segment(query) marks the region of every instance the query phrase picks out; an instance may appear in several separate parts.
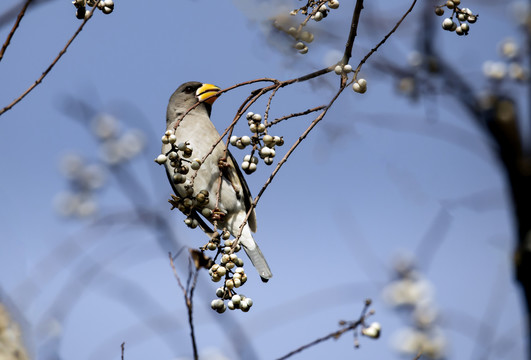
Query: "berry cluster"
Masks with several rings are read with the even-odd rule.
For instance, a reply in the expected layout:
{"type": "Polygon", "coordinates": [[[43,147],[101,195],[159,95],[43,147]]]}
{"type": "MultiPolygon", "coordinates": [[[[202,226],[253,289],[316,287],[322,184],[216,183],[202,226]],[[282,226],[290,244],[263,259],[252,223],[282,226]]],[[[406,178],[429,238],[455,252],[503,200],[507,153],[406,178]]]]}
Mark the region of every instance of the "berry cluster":
{"type": "Polygon", "coordinates": [[[528,80],[529,72],[526,66],[523,65],[524,61],[523,53],[515,40],[510,38],[506,38],[499,45],[498,50],[503,60],[497,61],[486,61],[483,65],[483,71],[485,76],[489,79],[498,82],[506,79],[522,83],[528,80]]]}
{"type": "Polygon", "coordinates": [[[256,171],[259,160],[254,154],[256,151],[266,165],[271,165],[276,154],[275,146],[282,146],[284,142],[283,138],[278,136],[272,136],[266,133],[267,126],[262,122],[262,115],[250,112],[245,116],[248,121],[249,129],[253,134],[251,137],[247,136],[237,137],[239,136],[232,136],[229,140],[230,144],[240,149],[244,149],[248,146],[252,146],[251,154],[245,156],[241,165],[242,170],[246,173],[250,174],[256,171]]]}
{"type": "Polygon", "coordinates": [[[71,153],[64,156],[61,162],[61,169],[69,184],[69,189],[61,192],[55,197],[55,205],[60,214],[66,217],[86,218],[95,214],[98,209],[98,205],[96,195],[97,191],[102,188],[105,182],[105,169],[100,163],[91,163],[86,159],[76,154],[71,153]]]}
{"type": "Polygon", "coordinates": [[[240,294],[229,295],[225,297],[226,291],[222,288],[218,288],[216,294],[219,294],[220,298],[216,299],[211,302],[211,307],[219,313],[224,313],[228,307],[231,310],[239,309],[244,312],[248,312],[253,304],[252,299],[240,294]],[[223,299],[230,299],[226,306],[223,299]]]}
{"type": "Polygon", "coordinates": [[[407,257],[402,257],[397,259],[393,267],[393,279],[383,288],[383,298],[400,314],[401,319],[406,320],[407,324],[392,335],[396,338],[395,344],[396,350],[411,358],[420,351],[429,359],[447,359],[447,340],[440,325],[440,319],[438,307],[434,300],[434,291],[433,284],[415,267],[414,259],[407,257]]]}
{"type": "Polygon", "coordinates": [[[220,240],[220,236],[214,236],[202,250],[218,250],[216,257],[221,254],[219,264],[214,263],[209,270],[209,274],[213,282],[218,282],[224,279],[224,284],[216,290],[216,295],[218,299],[213,300],[211,304],[212,309],[220,313],[224,313],[228,306],[229,310],[240,309],[246,313],[252,305],[252,300],[236,293],[235,289],[243,285],[247,280],[247,276],[243,267],[244,261],[235,254],[241,250],[241,245],[234,240],[230,240],[230,233],[227,231],[222,231],[220,240]],[[226,306],[224,300],[229,300],[226,306]],[[222,243],[221,239],[225,240],[222,243]]]}
{"type": "MultiPolygon", "coordinates": [[[[185,220],[185,224],[192,228],[196,228],[198,224],[197,220],[190,217],[192,210],[197,210],[204,216],[208,218],[212,217],[213,213],[211,209],[206,206],[209,204],[209,192],[204,189],[200,190],[194,197],[194,192],[192,180],[187,177],[190,169],[195,171],[199,170],[202,164],[202,160],[197,158],[191,159],[194,150],[189,142],[181,142],[176,144],[177,140],[176,136],[171,130],[166,131],[161,140],[163,144],[171,144],[171,148],[167,154],[160,154],[155,160],[156,163],[162,165],[169,161],[169,165],[173,172],[171,176],[172,182],[176,185],[184,185],[184,190],[187,196],[183,198],[176,196],[170,201],[173,206],[188,216],[185,220]]],[[[223,217],[223,214],[218,215],[223,217]]]]}
{"type": "Polygon", "coordinates": [[[335,0],[309,0],[306,5],[298,9],[295,9],[290,12],[290,15],[294,16],[298,14],[299,12],[303,15],[307,16],[309,15],[311,19],[316,21],[320,21],[327,16],[329,11],[328,6],[331,9],[335,9],[339,8],[339,1],[335,0]]]}
{"type": "Polygon", "coordinates": [[[69,183],[70,190],[59,193],[55,201],[58,210],[63,216],[84,218],[95,214],[98,210],[96,192],[103,187],[106,170],[118,166],[125,166],[127,162],[131,161],[145,149],[145,135],[141,130],[128,127],[123,129],[120,122],[115,116],[105,113],[95,115],[88,123],[91,132],[98,141],[99,161],[90,161],[78,155],[69,154],[63,159],[61,168],[69,183]]]}
{"type": "Polygon", "coordinates": [[[470,28],[469,24],[476,23],[478,15],[473,14],[471,10],[467,8],[460,8],[461,0],[447,0],[446,3],[440,6],[436,7],[435,12],[437,16],[441,16],[445,13],[444,6],[451,11],[451,16],[443,20],[442,27],[445,30],[453,32],[460,36],[463,35],[468,35],[469,30],[470,28]],[[456,17],[458,24],[454,21],[454,16],[456,17]]]}
{"type": "MultiPolygon", "coordinates": [[[[352,86],[354,91],[358,93],[365,93],[367,90],[367,82],[365,79],[361,78],[354,81],[352,86]]],[[[351,64],[347,64],[343,65],[339,64],[335,66],[334,71],[337,75],[344,76],[345,76],[353,70],[351,64]]]]}
{"type": "MultiPolygon", "coordinates": [[[[90,13],[90,11],[87,11],[86,7],[94,7],[97,0],[75,0],[72,2],[76,8],[76,18],[81,19],[85,19],[90,13]]],[[[100,0],[97,5],[97,8],[105,14],[109,14],[113,12],[114,8],[114,0],[100,0]]]]}
{"type": "Polygon", "coordinates": [[[168,129],[162,138],[163,144],[172,144],[171,150],[166,154],[160,154],[154,161],[161,165],[168,160],[170,161],[170,166],[174,169],[174,173],[172,176],[172,181],[176,184],[184,184],[187,180],[186,176],[191,168],[193,170],[199,170],[201,164],[201,160],[196,158],[192,160],[189,160],[193,152],[193,149],[189,142],[179,143],[175,145],[177,139],[175,135],[168,129]]]}
{"type": "MultiPolygon", "coordinates": [[[[323,0],[317,1],[313,0],[309,0],[306,5],[298,9],[291,11],[289,15],[296,16],[299,12],[302,14],[317,22],[318,22],[328,16],[329,9],[337,9],[339,6],[339,1],[335,0],[323,0]]],[[[308,44],[314,40],[314,36],[311,32],[301,30],[306,24],[308,19],[299,24],[298,28],[293,26],[288,28],[287,32],[295,41],[294,48],[302,54],[306,54],[308,51],[308,44]]],[[[279,30],[284,30],[280,28],[279,30]]]]}
{"type": "Polygon", "coordinates": [[[339,64],[334,68],[334,72],[338,75],[347,74],[351,72],[352,71],[352,67],[350,64],[340,65],[339,64]]]}
{"type": "Polygon", "coordinates": [[[353,84],[353,90],[358,93],[365,93],[367,90],[367,81],[364,79],[357,79],[353,84]]]}

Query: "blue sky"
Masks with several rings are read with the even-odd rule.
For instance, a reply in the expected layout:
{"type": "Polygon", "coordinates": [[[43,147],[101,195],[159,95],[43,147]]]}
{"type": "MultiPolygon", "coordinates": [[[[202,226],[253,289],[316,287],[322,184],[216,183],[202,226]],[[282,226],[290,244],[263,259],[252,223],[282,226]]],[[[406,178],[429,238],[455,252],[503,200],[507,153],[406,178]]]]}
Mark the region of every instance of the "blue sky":
{"type": "MultiPolygon", "coordinates": [[[[361,71],[369,82],[369,90],[364,96],[346,90],[323,121],[287,162],[259,203],[257,239],[275,275],[268,284],[262,284],[249,267],[249,281],[241,291],[255,301],[251,313],[232,312],[217,316],[209,307],[215,287],[204,273],[200,276],[195,308],[196,331],[201,352],[212,348],[230,358],[251,358],[231,328],[235,322],[247,335],[259,359],[274,359],[301,345],[337,329],[338,320],[356,320],[366,297],[374,299],[375,319],[383,325],[382,337],[376,341],[361,337],[361,349],[353,350],[351,334],[300,354],[300,359],[389,358],[398,357],[391,347],[392,336],[408,323],[407,317],[392,310],[382,299],[382,287],[392,279],[391,263],[400,254],[414,254],[436,218],[447,224],[433,235],[443,238],[431,261],[417,258],[422,275],[434,288],[434,303],[440,311],[439,323],[448,342],[448,359],[479,357],[478,323],[485,322],[491,326],[490,344],[510,335],[512,351],[493,352],[493,358],[524,358],[522,310],[510,263],[514,232],[504,180],[489,146],[455,101],[443,96],[412,102],[396,94],[393,78],[368,69],[361,71]]],[[[126,341],[126,359],[178,359],[192,356],[183,300],[166,258],[172,239],[160,246],[155,232],[130,221],[112,226],[92,226],[92,220],[65,219],[56,213],[53,203],[68,184],[59,169],[62,156],[74,152],[93,163],[101,159],[98,143],[88,129],[64,111],[71,98],[83,100],[99,113],[111,114],[121,122],[121,133],[134,128],[144,132],[145,151],[128,164],[128,169],[147,192],[146,208],[158,210],[170,223],[176,240],[188,246],[202,246],[205,236],[184,226],[182,215],[170,211],[166,202],[170,191],[163,168],[152,162],[160,150],[160,138],[165,128],[165,109],[171,93],[184,81],[197,80],[225,87],[258,77],[293,78],[331,64],[326,62],[345,42],[353,3],[345,1],[322,22],[311,24],[317,36],[307,55],[284,53],[270,43],[283,46],[279,37],[266,37],[268,28],[261,23],[283,9],[278,3],[184,1],[116,2],[114,14],[96,14],[46,79],[27,98],[1,117],[0,148],[3,163],[0,216],[0,287],[27,321],[28,345],[41,355],[54,348],[64,359],[118,358],[120,343],[126,341]]],[[[3,106],[27,88],[42,72],[79,25],[70,2],[54,0],[27,13],[0,65],[0,100],[3,106]]],[[[483,61],[497,58],[497,43],[509,36],[516,36],[514,22],[505,6],[462,1],[482,16],[467,38],[440,31],[435,41],[477,89],[485,85],[481,71],[483,61]]],[[[410,3],[381,0],[367,3],[358,32],[352,66],[390,29],[410,3]]],[[[339,78],[332,73],[320,80],[283,89],[274,100],[270,116],[277,117],[327,103],[339,78]]],[[[404,64],[421,14],[417,7],[385,49],[376,53],[404,64]]],[[[107,173],[105,185],[96,195],[100,216],[131,210],[131,201],[121,190],[116,178],[107,173]]],[[[212,118],[218,129],[224,129],[253,86],[224,94],[214,105],[212,118]]],[[[280,124],[270,132],[286,137],[286,145],[277,151],[279,159],[313,118],[306,117],[280,124]]],[[[247,181],[256,195],[272,169],[263,164],[247,181]]],[[[245,136],[247,127],[242,122],[234,132],[245,136]]],[[[16,2],[7,0],[0,5],[0,13],[16,2]]],[[[260,102],[251,110],[262,113],[266,103],[260,102]]],[[[234,149],[233,154],[240,160],[247,152],[234,149]]],[[[520,87],[507,87],[508,94],[518,94],[520,87]]],[[[0,37],[5,38],[10,26],[0,28],[0,37]]],[[[289,10],[303,3],[286,1],[289,10]]]]}

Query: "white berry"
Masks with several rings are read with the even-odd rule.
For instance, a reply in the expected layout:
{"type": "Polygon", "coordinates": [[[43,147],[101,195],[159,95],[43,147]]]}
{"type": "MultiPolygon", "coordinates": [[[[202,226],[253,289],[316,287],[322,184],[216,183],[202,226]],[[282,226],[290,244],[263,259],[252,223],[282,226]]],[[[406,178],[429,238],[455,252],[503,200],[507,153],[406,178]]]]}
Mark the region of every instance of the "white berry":
{"type": "Polygon", "coordinates": [[[219,299],[216,299],[212,301],[211,304],[212,309],[216,310],[224,305],[223,300],[219,299]]]}
{"type": "Polygon", "coordinates": [[[340,4],[339,5],[339,1],[335,0],[330,0],[328,4],[331,9],[336,9],[338,8],[340,4]]]}
{"type": "Polygon", "coordinates": [[[160,154],[155,160],[155,162],[161,165],[165,163],[167,160],[167,156],[163,154],[160,154]]]}
{"type": "Polygon", "coordinates": [[[274,138],[270,135],[266,135],[268,134],[264,135],[262,139],[266,145],[270,145],[270,144],[274,143],[274,138]]]}
{"type": "Polygon", "coordinates": [[[251,144],[251,138],[248,136],[243,136],[242,135],[241,140],[242,145],[247,146],[251,144]]]}
{"type": "Polygon", "coordinates": [[[303,31],[300,36],[301,40],[307,42],[307,43],[311,43],[314,39],[314,35],[310,32],[306,31],[303,31]]]}
{"type": "Polygon", "coordinates": [[[268,156],[270,156],[271,152],[271,149],[268,147],[262,147],[259,152],[261,157],[264,158],[268,156]]]}
{"type": "Polygon", "coordinates": [[[199,170],[199,169],[201,165],[201,161],[200,159],[196,159],[191,163],[190,167],[194,170],[199,170]]]}
{"type": "Polygon", "coordinates": [[[452,27],[454,23],[451,18],[447,18],[443,20],[442,27],[445,30],[450,30],[452,27]]]}

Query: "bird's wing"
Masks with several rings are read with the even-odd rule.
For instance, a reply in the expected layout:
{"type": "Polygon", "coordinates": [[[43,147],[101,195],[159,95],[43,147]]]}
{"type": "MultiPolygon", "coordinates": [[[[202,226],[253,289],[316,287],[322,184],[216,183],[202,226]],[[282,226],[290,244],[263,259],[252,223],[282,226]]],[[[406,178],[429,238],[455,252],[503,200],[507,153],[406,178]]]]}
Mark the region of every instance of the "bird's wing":
{"type": "MultiPolygon", "coordinates": [[[[233,155],[228,150],[227,152],[229,156],[227,160],[228,165],[223,170],[223,176],[232,184],[235,189],[241,189],[240,194],[243,198],[244,204],[247,212],[251,208],[252,198],[248,185],[240,169],[237,164],[237,162],[233,155]]],[[[257,229],[257,225],[255,209],[253,209],[249,217],[248,222],[250,229],[255,233],[257,229]]]]}

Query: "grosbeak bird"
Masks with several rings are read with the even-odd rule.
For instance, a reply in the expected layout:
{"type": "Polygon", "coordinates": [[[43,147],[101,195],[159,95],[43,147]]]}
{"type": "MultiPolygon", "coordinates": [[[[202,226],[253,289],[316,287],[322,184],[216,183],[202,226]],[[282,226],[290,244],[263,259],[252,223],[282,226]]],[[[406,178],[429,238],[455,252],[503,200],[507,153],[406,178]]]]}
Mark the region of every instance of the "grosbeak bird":
{"type": "MultiPolygon", "coordinates": [[[[181,208],[207,235],[212,236],[213,232],[200,216],[203,216],[212,224],[216,222],[217,228],[228,230],[235,238],[239,233],[242,225],[251,206],[252,198],[247,184],[235,160],[226,147],[210,118],[213,102],[218,98],[214,95],[221,89],[213,85],[196,82],[187,82],[178,87],[169,100],[166,118],[167,129],[166,136],[167,141],[163,141],[162,153],[168,156],[164,163],[168,177],[176,196],[180,199],[189,199],[181,208]],[[199,102],[197,106],[190,111],[189,110],[199,102]]],[[[264,282],[271,278],[272,274],[266,260],[251,233],[256,231],[256,215],[253,209],[241,232],[240,243],[264,282]]]]}

